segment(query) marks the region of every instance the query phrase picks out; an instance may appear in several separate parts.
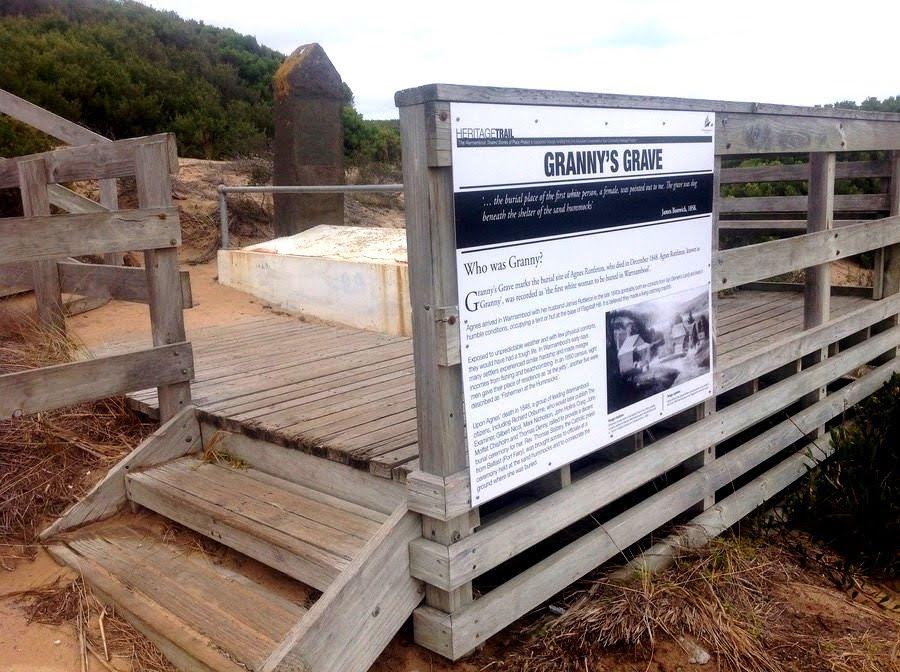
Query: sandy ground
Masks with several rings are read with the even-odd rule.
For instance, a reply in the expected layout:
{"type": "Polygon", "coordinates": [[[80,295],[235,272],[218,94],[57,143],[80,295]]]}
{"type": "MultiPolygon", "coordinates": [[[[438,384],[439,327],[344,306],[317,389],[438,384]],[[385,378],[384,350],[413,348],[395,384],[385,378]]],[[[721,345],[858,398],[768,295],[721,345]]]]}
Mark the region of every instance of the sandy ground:
{"type": "Polygon", "coordinates": [[[53,559],[43,551],[39,551],[34,561],[20,563],[13,572],[0,572],[0,672],[71,672],[79,667],[78,645],[71,627],[65,626],[51,626],[39,624],[28,624],[26,619],[13,600],[5,597],[10,593],[37,588],[52,583],[59,578],[73,578],[75,574],[57,565],[53,559]]]}

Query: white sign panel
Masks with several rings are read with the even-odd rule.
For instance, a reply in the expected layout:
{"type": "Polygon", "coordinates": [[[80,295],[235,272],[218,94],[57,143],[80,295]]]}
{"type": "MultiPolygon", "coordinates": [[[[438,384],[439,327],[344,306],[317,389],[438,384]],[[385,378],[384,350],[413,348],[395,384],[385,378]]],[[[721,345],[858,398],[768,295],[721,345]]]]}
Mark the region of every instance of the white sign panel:
{"type": "Polygon", "coordinates": [[[712,113],[452,103],[453,170],[462,361],[467,436],[473,505],[480,504],[673,414],[699,404],[712,395],[710,324],[714,119],[712,113]]]}

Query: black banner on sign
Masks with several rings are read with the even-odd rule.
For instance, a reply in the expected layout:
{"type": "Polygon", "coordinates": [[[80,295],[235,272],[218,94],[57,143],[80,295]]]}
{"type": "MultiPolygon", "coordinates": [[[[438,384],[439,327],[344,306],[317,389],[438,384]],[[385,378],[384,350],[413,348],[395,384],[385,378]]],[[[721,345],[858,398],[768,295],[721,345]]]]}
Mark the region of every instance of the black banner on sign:
{"type": "Polygon", "coordinates": [[[683,218],[712,213],[713,177],[712,172],[676,176],[614,180],[515,188],[504,188],[456,193],[454,197],[457,245],[458,249],[570,234],[649,222],[683,218]]]}

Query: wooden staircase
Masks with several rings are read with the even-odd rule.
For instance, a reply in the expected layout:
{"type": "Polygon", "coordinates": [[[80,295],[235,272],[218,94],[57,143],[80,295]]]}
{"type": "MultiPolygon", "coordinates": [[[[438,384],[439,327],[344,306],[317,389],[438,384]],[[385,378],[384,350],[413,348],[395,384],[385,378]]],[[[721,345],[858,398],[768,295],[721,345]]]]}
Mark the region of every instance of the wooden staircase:
{"type": "Polygon", "coordinates": [[[46,533],[48,550],[56,559],[78,570],[101,598],[112,604],[183,670],[345,672],[366,671],[422,599],[423,587],[409,575],[408,543],[421,534],[420,520],[401,504],[388,511],[375,509],[307,482],[298,482],[270,474],[220,452],[228,447],[228,434],[216,436],[217,452],[204,459],[199,428],[192,408],[166,424],[46,533]],[[227,568],[211,556],[187,550],[165,530],[171,520],[230,548],[270,569],[290,586],[267,584],[242,566],[227,568]],[[137,513],[138,504],[156,514],[137,513]],[[130,502],[134,513],[122,506],[130,502]]]}

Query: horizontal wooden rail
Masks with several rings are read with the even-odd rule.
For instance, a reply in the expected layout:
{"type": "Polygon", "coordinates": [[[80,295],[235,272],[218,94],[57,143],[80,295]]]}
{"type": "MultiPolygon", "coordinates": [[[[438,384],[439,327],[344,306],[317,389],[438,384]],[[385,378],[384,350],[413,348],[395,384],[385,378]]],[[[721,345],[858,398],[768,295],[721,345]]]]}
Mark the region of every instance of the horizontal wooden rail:
{"type": "Polygon", "coordinates": [[[157,386],[188,381],[193,377],[194,370],[192,350],[190,343],[176,343],[123,354],[7,374],[0,376],[0,419],[56,409],[83,402],[157,386]]]}
{"type": "MultiPolygon", "coordinates": [[[[742,290],[753,291],[760,291],[790,293],[804,293],[806,284],[797,282],[798,283],[774,281],[758,281],[742,285],[742,290]]],[[[830,286],[831,296],[853,296],[871,299],[873,294],[873,289],[871,286],[849,285],[833,285],[830,286]]]]}
{"type": "MultiPolygon", "coordinates": [[[[760,437],[741,446],[663,489],[556,552],[542,561],[451,615],[428,607],[421,607],[415,614],[417,640],[455,659],[473,649],[511,622],[688,509],[707,494],[725,485],[799,440],[821,423],[839,415],[846,408],[879,389],[900,367],[900,360],[895,359],[787,420],[760,437]]],[[[811,455],[810,447],[804,447],[794,455],[811,455]]],[[[819,449],[822,456],[829,454],[827,449],[819,449]]],[[[483,559],[470,558],[475,564],[483,559]]]]}
{"type": "Polygon", "coordinates": [[[831,437],[827,436],[814,444],[809,444],[739,489],[721,500],[714,506],[679,528],[678,532],[655,544],[622,568],[611,575],[611,580],[621,580],[635,574],[642,575],[659,571],[670,565],[683,549],[700,547],[722,533],[803,476],[834,453],[831,437]]]}
{"type": "MultiPolygon", "coordinates": [[[[744,213],[793,212],[806,212],[808,207],[808,198],[804,195],[794,196],[747,197],[724,197],[719,200],[719,213],[724,214],[744,213]]],[[[844,212],[863,212],[888,210],[888,194],[856,194],[854,195],[839,195],[835,196],[834,210],[844,212]]]]}
{"type": "Polygon", "coordinates": [[[717,395],[738,387],[818,350],[828,346],[900,312],[900,294],[894,294],[880,301],[874,302],[810,329],[767,341],[758,347],[736,350],[734,354],[720,356],[715,374],[715,391],[717,395]]]}
{"type": "Polygon", "coordinates": [[[569,486],[486,526],[448,547],[425,539],[417,540],[410,545],[412,575],[442,589],[451,590],[495,567],[564,528],[669,471],[713,443],[724,441],[788,406],[806,393],[821,387],[889,350],[896,343],[900,343],[900,326],[871,338],[727,408],[573,483],[569,486]]]}
{"type": "Polygon", "coordinates": [[[140,146],[162,142],[167,143],[168,170],[171,175],[178,171],[177,150],[173,134],[159,134],[157,135],[71,147],[66,147],[38,154],[0,160],[0,188],[11,188],[19,186],[18,169],[18,161],[42,158],[46,164],[46,180],[47,184],[72,182],[81,180],[129,177],[136,175],[136,150],[140,146]]]}
{"type": "MultiPolygon", "coordinates": [[[[58,262],[62,292],[89,297],[114,299],[145,304],[149,302],[146,273],[144,268],[81,263],[70,261],[58,262]]],[[[193,306],[189,272],[180,270],[182,303],[185,308],[193,306]]]]}
{"type": "MultiPolygon", "coordinates": [[[[758,220],[736,219],[734,220],[719,220],[718,225],[719,232],[725,231],[748,232],[760,234],[803,233],[807,232],[807,223],[806,219],[798,220],[758,220]]],[[[871,220],[851,219],[837,220],[833,222],[833,228],[839,228],[871,220]]]]}
{"type": "Polygon", "coordinates": [[[772,241],[720,251],[714,256],[712,285],[714,290],[723,290],[797,270],[822,264],[891,245],[900,242],[900,216],[893,216],[864,222],[834,230],[815,232],[781,240],[772,241]]]}
{"type": "MultiPolygon", "coordinates": [[[[797,164],[723,168],[720,173],[720,180],[721,184],[756,182],[803,181],[809,180],[809,163],[797,164]]],[[[891,167],[889,161],[837,161],[836,166],[836,179],[844,179],[870,177],[891,177],[891,167]]]]}
{"type": "Polygon", "coordinates": [[[178,208],[154,208],[151,209],[0,219],[0,264],[127,251],[177,247],[182,240],[178,208]]]}

